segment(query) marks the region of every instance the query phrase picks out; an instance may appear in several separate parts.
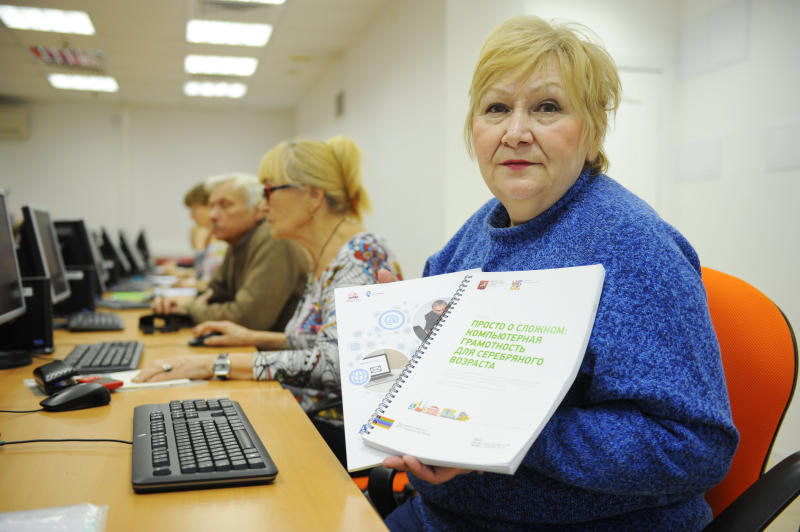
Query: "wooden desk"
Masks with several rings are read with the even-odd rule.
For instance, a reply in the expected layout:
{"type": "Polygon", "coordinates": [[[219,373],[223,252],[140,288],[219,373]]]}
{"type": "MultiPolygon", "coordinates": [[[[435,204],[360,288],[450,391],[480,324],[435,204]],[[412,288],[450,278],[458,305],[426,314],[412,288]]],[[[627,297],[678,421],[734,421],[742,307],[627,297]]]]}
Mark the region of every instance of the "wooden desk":
{"type": "MultiPolygon", "coordinates": [[[[226,397],[239,402],[280,471],[274,484],[268,485],[135,495],[131,483],[131,446],[117,443],[35,443],[0,447],[0,512],[33,509],[84,503],[108,506],[107,531],[146,530],[386,530],[379,517],[322,440],[290,393],[274,383],[246,381],[207,381],[190,385],[113,393],[109,406],[69,412],[41,412],[26,414],[0,414],[0,432],[5,440],[78,437],[132,439],[133,408],[139,404],[162,403],[175,399],[226,397]]],[[[127,327],[122,333],[72,333],[57,330],[55,358],[64,358],[75,345],[113,338],[138,339],[145,344],[143,361],[172,355],[201,352],[219,352],[219,348],[188,348],[189,331],[140,335],[136,326],[141,312],[122,311],[127,327]]],[[[21,381],[32,376],[32,369],[52,358],[38,357],[31,366],[0,371],[0,409],[37,409],[39,400],[21,381]]],[[[238,347],[229,351],[249,351],[238,347]]]]}

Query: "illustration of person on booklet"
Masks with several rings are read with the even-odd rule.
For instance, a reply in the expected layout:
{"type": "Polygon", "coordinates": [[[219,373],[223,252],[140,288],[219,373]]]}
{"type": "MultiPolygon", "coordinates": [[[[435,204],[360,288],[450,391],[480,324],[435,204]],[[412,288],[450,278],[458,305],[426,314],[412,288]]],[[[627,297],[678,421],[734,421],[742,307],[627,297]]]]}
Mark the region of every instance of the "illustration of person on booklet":
{"type": "Polygon", "coordinates": [[[417,325],[413,327],[414,332],[421,341],[425,339],[439,320],[447,307],[447,301],[440,299],[436,299],[431,305],[431,311],[425,314],[424,318],[425,322],[423,326],[417,325]]]}

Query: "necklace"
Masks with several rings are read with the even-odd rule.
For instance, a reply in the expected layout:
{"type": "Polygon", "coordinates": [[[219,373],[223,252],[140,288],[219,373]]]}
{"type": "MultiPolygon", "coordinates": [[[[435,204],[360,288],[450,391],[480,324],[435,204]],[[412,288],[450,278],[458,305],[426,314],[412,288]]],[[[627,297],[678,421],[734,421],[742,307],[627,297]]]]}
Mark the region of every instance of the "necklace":
{"type": "Polygon", "coordinates": [[[330,234],[324,243],[321,247],[316,261],[309,277],[309,281],[307,281],[307,287],[309,287],[313,280],[315,272],[323,253],[335,234],[339,227],[345,220],[345,218],[341,218],[335,226],[330,234]]]}

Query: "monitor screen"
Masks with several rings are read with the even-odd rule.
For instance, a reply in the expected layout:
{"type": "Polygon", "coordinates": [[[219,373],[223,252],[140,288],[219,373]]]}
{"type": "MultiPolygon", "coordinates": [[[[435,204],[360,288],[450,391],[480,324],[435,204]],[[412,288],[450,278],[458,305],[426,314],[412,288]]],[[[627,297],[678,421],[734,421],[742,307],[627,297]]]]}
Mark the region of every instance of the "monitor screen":
{"type": "Polygon", "coordinates": [[[129,276],[133,274],[133,268],[128,260],[116,244],[110,237],[106,229],[101,227],[101,244],[100,248],[103,255],[106,259],[112,260],[122,276],[129,276]]]}
{"type": "Polygon", "coordinates": [[[110,273],[104,258],[97,243],[96,233],[89,234],[89,243],[91,252],[93,257],[93,261],[98,270],[99,290],[98,294],[104,294],[108,288],[107,286],[110,280],[110,273]]]}
{"type": "Polygon", "coordinates": [[[108,274],[103,266],[102,257],[93,239],[90,235],[83,220],[57,220],[54,222],[64,261],[67,267],[92,267],[96,273],[95,287],[97,294],[103,294],[106,290],[106,282],[108,278],[108,274]]]}
{"type": "MultiPolygon", "coordinates": [[[[66,270],[58,242],[55,229],[50,217],[49,213],[45,208],[30,206],[23,206],[24,224],[28,226],[28,230],[23,233],[22,238],[30,238],[32,233],[38,249],[38,259],[42,266],[36,269],[42,271],[44,275],[50,279],[51,292],[53,304],[61,302],[70,297],[71,291],[66,275],[66,270]]],[[[36,261],[35,253],[31,253],[33,261],[36,261]]],[[[27,249],[32,249],[29,243],[27,249]]]]}
{"type": "Polygon", "coordinates": [[[143,259],[141,258],[137,249],[133,247],[125,232],[123,230],[119,230],[119,235],[120,249],[126,257],[131,265],[134,273],[144,273],[146,269],[143,259]]]}
{"type": "Polygon", "coordinates": [[[22,288],[20,270],[18,266],[10,218],[6,205],[4,192],[0,189],[0,323],[4,323],[13,319],[24,313],[26,309],[22,288]]]}
{"type": "Polygon", "coordinates": [[[143,228],[139,233],[136,242],[136,247],[145,264],[146,268],[149,268],[153,266],[152,257],[149,247],[146,234],[143,228]]]}

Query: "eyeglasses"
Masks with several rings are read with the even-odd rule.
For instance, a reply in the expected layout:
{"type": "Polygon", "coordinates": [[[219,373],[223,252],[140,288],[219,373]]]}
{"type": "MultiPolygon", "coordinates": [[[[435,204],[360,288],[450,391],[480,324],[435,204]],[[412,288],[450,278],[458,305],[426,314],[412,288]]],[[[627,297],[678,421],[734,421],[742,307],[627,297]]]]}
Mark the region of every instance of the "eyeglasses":
{"type": "Polygon", "coordinates": [[[278,190],[289,188],[296,188],[296,185],[288,184],[281,185],[272,187],[268,184],[264,184],[263,196],[268,203],[270,200],[271,194],[278,190]]]}

